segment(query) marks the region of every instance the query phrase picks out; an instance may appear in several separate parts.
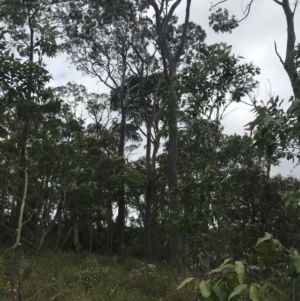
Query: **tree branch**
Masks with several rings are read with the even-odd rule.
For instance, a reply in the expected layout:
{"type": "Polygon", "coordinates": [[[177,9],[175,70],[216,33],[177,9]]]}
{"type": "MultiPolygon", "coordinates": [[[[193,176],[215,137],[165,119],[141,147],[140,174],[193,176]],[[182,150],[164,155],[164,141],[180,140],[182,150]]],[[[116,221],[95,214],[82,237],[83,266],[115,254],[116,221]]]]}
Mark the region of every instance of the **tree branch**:
{"type": "Polygon", "coordinates": [[[250,0],[252,1],[246,6],[246,8],[244,12],[245,16],[240,20],[237,22],[241,22],[247,18],[250,13],[251,7],[253,3],[254,0],[250,0]]]}
{"type": "Polygon", "coordinates": [[[167,15],[165,21],[164,19],[163,33],[165,34],[167,30],[168,24],[169,26],[170,19],[171,19],[173,15],[175,10],[181,2],[183,0],[177,0],[171,7],[167,15]]]}
{"type": "Polygon", "coordinates": [[[277,46],[276,42],[274,42],[275,50],[276,53],[279,58],[281,63],[282,63],[283,66],[285,66],[285,64],[277,50],[277,46]]]}
{"type": "Polygon", "coordinates": [[[179,48],[178,49],[174,56],[174,58],[176,62],[178,61],[180,56],[183,51],[184,46],[186,39],[187,29],[189,21],[190,14],[190,10],[191,0],[187,0],[186,13],[184,27],[180,42],[179,48]]]}
{"type": "Polygon", "coordinates": [[[222,3],[227,2],[227,0],[224,0],[220,1],[213,5],[212,3],[211,6],[209,10],[210,11],[211,11],[216,7],[222,3]]]}
{"type": "MultiPolygon", "coordinates": [[[[244,13],[244,17],[237,22],[242,22],[244,20],[249,16],[252,4],[253,4],[254,0],[251,0],[249,4],[247,4],[246,9],[242,12],[244,13]]],[[[227,2],[227,0],[224,0],[220,1],[213,5],[212,3],[211,6],[209,10],[211,11],[215,8],[221,4],[225,2],[227,2]]],[[[275,1],[279,4],[281,3],[277,0],[273,0],[275,1]]]]}
{"type": "Polygon", "coordinates": [[[299,0],[296,0],[295,5],[294,3],[293,15],[294,15],[297,7],[299,3],[299,0]]]}

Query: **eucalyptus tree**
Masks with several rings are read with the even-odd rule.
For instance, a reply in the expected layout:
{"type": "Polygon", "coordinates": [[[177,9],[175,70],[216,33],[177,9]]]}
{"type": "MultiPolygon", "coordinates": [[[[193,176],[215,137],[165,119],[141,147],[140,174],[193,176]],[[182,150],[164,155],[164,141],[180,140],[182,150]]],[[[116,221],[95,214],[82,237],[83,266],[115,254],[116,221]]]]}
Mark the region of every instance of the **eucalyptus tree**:
{"type": "MultiPolygon", "coordinates": [[[[28,170],[30,166],[29,156],[33,153],[29,143],[29,134],[26,140],[26,144],[21,147],[20,142],[24,136],[24,118],[29,115],[29,110],[31,115],[28,121],[28,126],[38,120],[41,108],[47,101],[51,101],[52,95],[51,91],[45,87],[46,83],[50,80],[50,76],[45,69],[37,64],[29,62],[24,63],[11,56],[10,69],[5,68],[3,77],[1,83],[1,115],[5,118],[1,118],[2,136],[1,145],[11,145],[7,150],[13,152],[9,157],[14,154],[14,159],[18,159],[19,163],[13,162],[13,166],[7,172],[13,176],[18,172],[19,179],[11,182],[12,185],[16,184],[19,188],[9,191],[13,194],[9,196],[9,201],[12,205],[9,209],[14,220],[12,226],[17,222],[17,228],[16,238],[13,249],[13,257],[11,269],[12,274],[11,279],[11,300],[18,300],[15,280],[16,276],[17,251],[21,245],[21,232],[23,224],[23,219],[28,190],[28,185],[29,177],[28,170]],[[32,91],[30,102],[24,103],[29,89],[28,82],[30,76],[30,87],[32,91]],[[15,195],[19,194],[21,198],[18,201],[16,207],[14,207],[15,195]],[[20,156],[22,165],[20,168],[20,156]]],[[[7,154],[3,153],[2,163],[5,165],[11,161],[5,162],[5,158],[7,154]]],[[[28,134],[33,132],[31,128],[28,134]]]]}
{"type": "Polygon", "coordinates": [[[43,64],[43,56],[54,57],[59,48],[56,42],[58,33],[55,28],[56,22],[54,15],[57,5],[51,1],[5,1],[1,7],[0,18],[5,30],[4,43],[4,47],[16,56],[11,65],[11,72],[5,75],[6,79],[10,77],[11,80],[6,82],[12,86],[6,95],[11,97],[9,102],[4,105],[7,110],[14,113],[15,121],[18,125],[17,134],[17,142],[19,153],[19,158],[18,171],[19,175],[18,188],[11,201],[17,203],[12,213],[14,217],[13,228],[17,230],[13,253],[11,284],[11,300],[17,300],[21,298],[17,294],[15,286],[16,274],[15,276],[16,252],[20,245],[21,233],[23,221],[23,216],[28,189],[28,178],[29,158],[32,149],[29,148],[29,138],[32,132],[34,121],[37,116],[39,111],[39,107],[52,98],[52,93],[44,86],[49,82],[50,77],[43,64]]]}
{"type": "Polygon", "coordinates": [[[185,221],[182,233],[186,235],[184,251],[188,254],[201,247],[203,265],[208,267],[210,250],[206,249],[210,244],[205,235],[214,224],[218,224],[217,229],[221,231],[224,190],[222,184],[226,179],[228,171],[224,169],[220,155],[225,139],[221,122],[231,104],[235,101],[239,101],[257,86],[254,76],[259,73],[259,69],[251,63],[242,63],[240,57],[232,54],[230,46],[221,43],[208,46],[203,46],[199,59],[178,73],[175,86],[181,96],[180,101],[179,121],[181,125],[179,131],[179,188],[183,213],[182,220],[185,221]]]}
{"type": "MultiPolygon", "coordinates": [[[[176,10],[183,0],[177,0],[173,3],[173,1],[169,0],[158,1],[154,0],[145,0],[154,9],[155,15],[155,21],[154,21],[157,37],[157,42],[160,52],[161,59],[163,66],[163,70],[166,82],[169,88],[169,93],[167,101],[168,115],[168,132],[169,136],[168,157],[167,171],[168,179],[170,205],[169,208],[173,215],[179,213],[179,202],[176,190],[178,185],[177,166],[178,143],[177,122],[177,105],[178,99],[176,94],[172,90],[172,82],[173,78],[176,74],[181,55],[182,55],[186,40],[190,15],[191,0],[186,0],[186,13],[182,33],[178,41],[176,41],[177,47],[172,47],[168,37],[168,31],[176,10]]],[[[180,236],[176,230],[172,229],[170,233],[170,241],[171,259],[172,265],[176,264],[178,260],[178,252],[180,245],[180,236]]]]}
{"type": "Polygon", "coordinates": [[[40,91],[36,85],[37,81],[44,79],[44,84],[47,80],[42,77],[43,64],[42,60],[44,55],[52,57],[58,52],[58,47],[56,40],[58,33],[54,25],[55,21],[54,16],[56,5],[50,1],[7,1],[2,4],[0,18],[5,28],[6,35],[5,44],[6,48],[12,51],[24,62],[23,67],[25,71],[23,77],[17,84],[19,87],[23,87],[22,93],[19,88],[18,100],[15,104],[20,128],[19,140],[18,143],[20,151],[20,156],[19,171],[20,183],[17,195],[17,204],[15,212],[15,226],[18,223],[24,184],[27,165],[26,153],[27,141],[31,130],[30,109],[32,105],[37,104],[41,101],[38,95],[40,91]]]}
{"type": "MultiPolygon", "coordinates": [[[[74,3],[69,12],[73,14],[75,10],[80,19],[76,18],[66,25],[66,29],[69,39],[67,44],[67,48],[72,60],[82,72],[89,75],[97,78],[111,90],[113,103],[113,107],[119,111],[121,116],[120,125],[118,156],[123,160],[125,156],[125,152],[126,136],[129,129],[128,116],[130,119],[129,108],[137,97],[140,96],[141,86],[140,82],[141,76],[145,76],[145,68],[149,68],[149,62],[151,58],[147,51],[149,36],[151,34],[147,28],[147,24],[140,24],[139,22],[144,13],[145,7],[143,4],[135,4],[129,1],[122,1],[115,4],[113,15],[106,10],[96,5],[88,5],[84,11],[74,3]],[[132,81],[134,77],[140,79],[132,86],[132,81]],[[121,14],[116,14],[117,10],[121,14]]],[[[120,191],[118,209],[118,253],[121,258],[123,256],[125,220],[125,206],[124,191],[120,191]]]]}
{"type": "MultiPolygon", "coordinates": [[[[168,127],[168,96],[170,87],[167,85],[163,71],[163,67],[160,63],[162,60],[154,56],[159,48],[156,41],[156,35],[155,28],[151,30],[151,20],[144,18],[143,22],[147,21],[150,31],[148,31],[154,48],[153,54],[141,56],[143,52],[139,51],[134,47],[136,57],[140,64],[139,72],[135,76],[131,84],[132,87],[138,82],[139,95],[129,108],[129,115],[132,116],[134,122],[138,125],[140,130],[147,140],[146,149],[146,166],[148,178],[148,185],[145,197],[146,204],[145,213],[145,239],[144,248],[145,258],[150,262],[151,254],[151,224],[153,224],[153,218],[151,212],[151,208],[155,200],[156,192],[154,178],[155,180],[156,158],[160,143],[161,138],[168,127]],[[146,132],[141,127],[142,123],[146,128],[146,132]],[[151,155],[152,145],[153,143],[153,150],[151,155]]],[[[186,38],[187,42],[181,54],[179,62],[180,68],[190,65],[194,61],[199,59],[204,46],[205,33],[201,27],[192,22],[189,22],[186,38]]],[[[178,25],[178,19],[174,15],[171,21],[170,19],[169,29],[167,33],[170,48],[175,52],[178,47],[177,41],[180,39],[184,29],[184,25],[178,25]]]]}
{"type": "MultiPolygon", "coordinates": [[[[161,136],[161,132],[165,126],[161,102],[166,87],[164,79],[155,56],[148,54],[145,58],[141,57],[139,52],[136,53],[141,63],[138,73],[133,76],[130,83],[131,86],[136,86],[137,96],[134,100],[128,107],[128,115],[136,129],[140,131],[142,135],[146,138],[146,156],[138,161],[145,160],[145,166],[141,169],[139,168],[140,164],[135,164],[136,168],[147,175],[147,188],[145,192],[145,208],[141,210],[141,206],[137,205],[143,220],[144,228],[144,257],[146,261],[151,262],[152,244],[151,242],[153,221],[152,212],[153,203],[155,203],[155,178],[157,155],[160,146],[161,136]]],[[[115,101],[116,96],[112,96],[112,101],[115,101]]]]}

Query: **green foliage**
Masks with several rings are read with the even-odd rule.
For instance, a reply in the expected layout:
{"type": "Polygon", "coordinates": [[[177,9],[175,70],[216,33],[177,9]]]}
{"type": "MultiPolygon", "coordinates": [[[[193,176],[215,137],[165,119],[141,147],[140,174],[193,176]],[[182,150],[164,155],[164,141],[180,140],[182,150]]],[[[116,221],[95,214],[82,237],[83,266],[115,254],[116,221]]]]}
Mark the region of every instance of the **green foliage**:
{"type": "Polygon", "coordinates": [[[299,153],[295,152],[299,141],[298,125],[299,113],[299,101],[296,99],[290,98],[291,104],[289,108],[286,112],[282,107],[283,100],[280,100],[278,96],[275,98],[271,98],[266,105],[256,105],[253,110],[255,112],[256,116],[255,120],[247,124],[249,131],[254,134],[254,142],[253,147],[256,147],[258,152],[261,157],[265,155],[271,159],[281,158],[292,159],[299,158],[299,153]]]}
{"type": "Polygon", "coordinates": [[[235,101],[239,102],[243,97],[255,89],[258,83],[254,77],[260,73],[260,70],[251,63],[241,63],[242,57],[231,54],[231,46],[224,43],[220,43],[205,47],[203,47],[202,54],[199,60],[195,61],[189,66],[185,68],[177,77],[173,84],[175,89],[181,96],[181,108],[185,111],[181,115],[185,122],[195,118],[203,118],[203,116],[213,109],[220,109],[227,106],[231,101],[235,101]]]}
{"type": "Polygon", "coordinates": [[[230,18],[229,17],[229,13],[227,9],[218,8],[216,12],[212,13],[209,17],[209,24],[214,30],[217,33],[221,32],[222,33],[227,32],[232,33],[232,30],[239,26],[239,24],[234,15],[230,18]]]}
{"type": "Polygon", "coordinates": [[[205,300],[216,300],[220,301],[227,300],[250,300],[254,301],[277,300],[289,300],[289,292],[296,298],[297,293],[293,286],[300,276],[300,256],[297,250],[293,248],[289,250],[285,249],[278,240],[273,238],[271,234],[265,232],[265,236],[258,239],[255,248],[254,252],[248,260],[238,261],[233,262],[233,259],[227,259],[217,268],[210,271],[207,275],[207,280],[203,280],[195,278],[187,278],[179,285],[177,289],[181,288],[192,281],[199,283],[199,291],[205,300]],[[249,264],[250,258],[257,258],[259,266],[249,264]],[[287,284],[290,286],[283,291],[279,287],[287,284]],[[253,274],[253,270],[259,271],[259,273],[253,274]],[[260,277],[259,281],[256,280],[260,277]]]}

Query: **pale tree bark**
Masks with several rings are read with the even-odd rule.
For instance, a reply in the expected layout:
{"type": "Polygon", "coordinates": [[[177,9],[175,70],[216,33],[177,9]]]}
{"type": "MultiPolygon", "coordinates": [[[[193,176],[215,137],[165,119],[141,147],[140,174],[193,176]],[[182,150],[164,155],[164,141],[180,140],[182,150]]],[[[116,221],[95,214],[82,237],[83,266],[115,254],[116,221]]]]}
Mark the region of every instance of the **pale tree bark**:
{"type": "MultiPolygon", "coordinates": [[[[177,123],[178,99],[176,94],[172,90],[172,79],[176,74],[180,57],[183,51],[186,39],[187,29],[189,21],[191,0],[186,0],[186,12],[183,32],[179,42],[179,46],[175,53],[172,52],[168,43],[167,36],[167,31],[171,20],[177,7],[181,4],[182,0],[177,0],[171,6],[171,1],[167,0],[158,1],[152,0],[146,0],[151,5],[155,12],[156,28],[159,46],[163,64],[165,78],[169,89],[168,114],[169,142],[168,147],[167,174],[169,190],[169,206],[171,219],[178,215],[180,210],[178,196],[176,190],[178,186],[177,165],[178,144],[177,123]]],[[[179,232],[172,228],[170,231],[170,254],[171,264],[174,268],[178,263],[178,257],[180,245],[180,237],[179,232]]]]}
{"type": "Polygon", "coordinates": [[[298,5],[298,0],[294,4],[293,11],[292,9],[289,0],[284,0],[280,1],[274,0],[278,5],[282,6],[284,13],[286,17],[287,27],[287,37],[286,54],[284,62],[278,53],[276,47],[275,43],[275,48],[276,52],[280,59],[289,77],[292,87],[294,95],[296,98],[300,99],[300,80],[294,60],[295,52],[295,44],[296,38],[294,24],[294,17],[296,9],[298,5]]]}
{"type": "Polygon", "coordinates": [[[11,262],[11,269],[10,288],[11,300],[14,301],[19,301],[21,297],[17,295],[16,283],[17,265],[17,253],[21,245],[20,241],[21,239],[21,234],[23,221],[23,217],[25,205],[27,194],[28,181],[27,160],[27,150],[25,146],[24,151],[24,166],[22,167],[24,172],[24,177],[23,196],[22,196],[18,222],[17,233],[15,243],[13,247],[13,252],[11,262]]]}
{"type": "MultiPolygon", "coordinates": [[[[21,133],[19,143],[20,152],[19,173],[20,183],[18,189],[18,193],[17,204],[15,210],[15,225],[17,230],[15,243],[13,247],[13,252],[11,262],[11,270],[10,289],[11,301],[20,301],[21,297],[20,290],[17,290],[16,282],[17,272],[17,254],[18,250],[21,246],[21,235],[23,220],[24,211],[27,194],[28,180],[28,172],[27,168],[28,163],[27,156],[27,143],[29,131],[29,117],[27,113],[26,116],[19,121],[22,125],[21,133]]],[[[33,63],[34,51],[34,34],[33,17],[28,15],[27,21],[30,34],[29,49],[29,54],[28,58],[29,62],[33,63]]],[[[25,104],[23,103],[31,101],[33,84],[32,74],[30,74],[27,80],[27,84],[28,88],[27,92],[20,105],[25,104]]]]}

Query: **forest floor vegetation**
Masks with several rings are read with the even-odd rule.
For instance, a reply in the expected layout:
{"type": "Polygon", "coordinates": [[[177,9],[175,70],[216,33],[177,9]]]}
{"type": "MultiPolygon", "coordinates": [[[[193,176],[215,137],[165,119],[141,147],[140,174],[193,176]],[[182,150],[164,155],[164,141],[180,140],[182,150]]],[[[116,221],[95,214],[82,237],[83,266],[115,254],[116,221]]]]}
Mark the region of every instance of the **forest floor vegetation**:
{"type": "MultiPolygon", "coordinates": [[[[179,277],[172,273],[168,265],[149,265],[140,260],[128,258],[123,264],[119,263],[117,259],[113,257],[104,256],[93,254],[84,255],[64,252],[59,253],[56,257],[52,252],[46,252],[40,253],[40,255],[27,272],[21,284],[22,301],[31,301],[35,300],[48,301],[73,301],[77,300],[94,301],[132,301],[136,300],[143,301],[176,301],[193,300],[195,297],[195,292],[190,290],[175,290],[178,285],[187,275],[183,275],[179,277]]],[[[10,262],[9,253],[5,248],[0,248],[0,301],[9,301],[9,272],[10,262]]],[[[20,272],[26,267],[31,260],[33,256],[28,250],[22,249],[19,254],[20,272]]]]}

